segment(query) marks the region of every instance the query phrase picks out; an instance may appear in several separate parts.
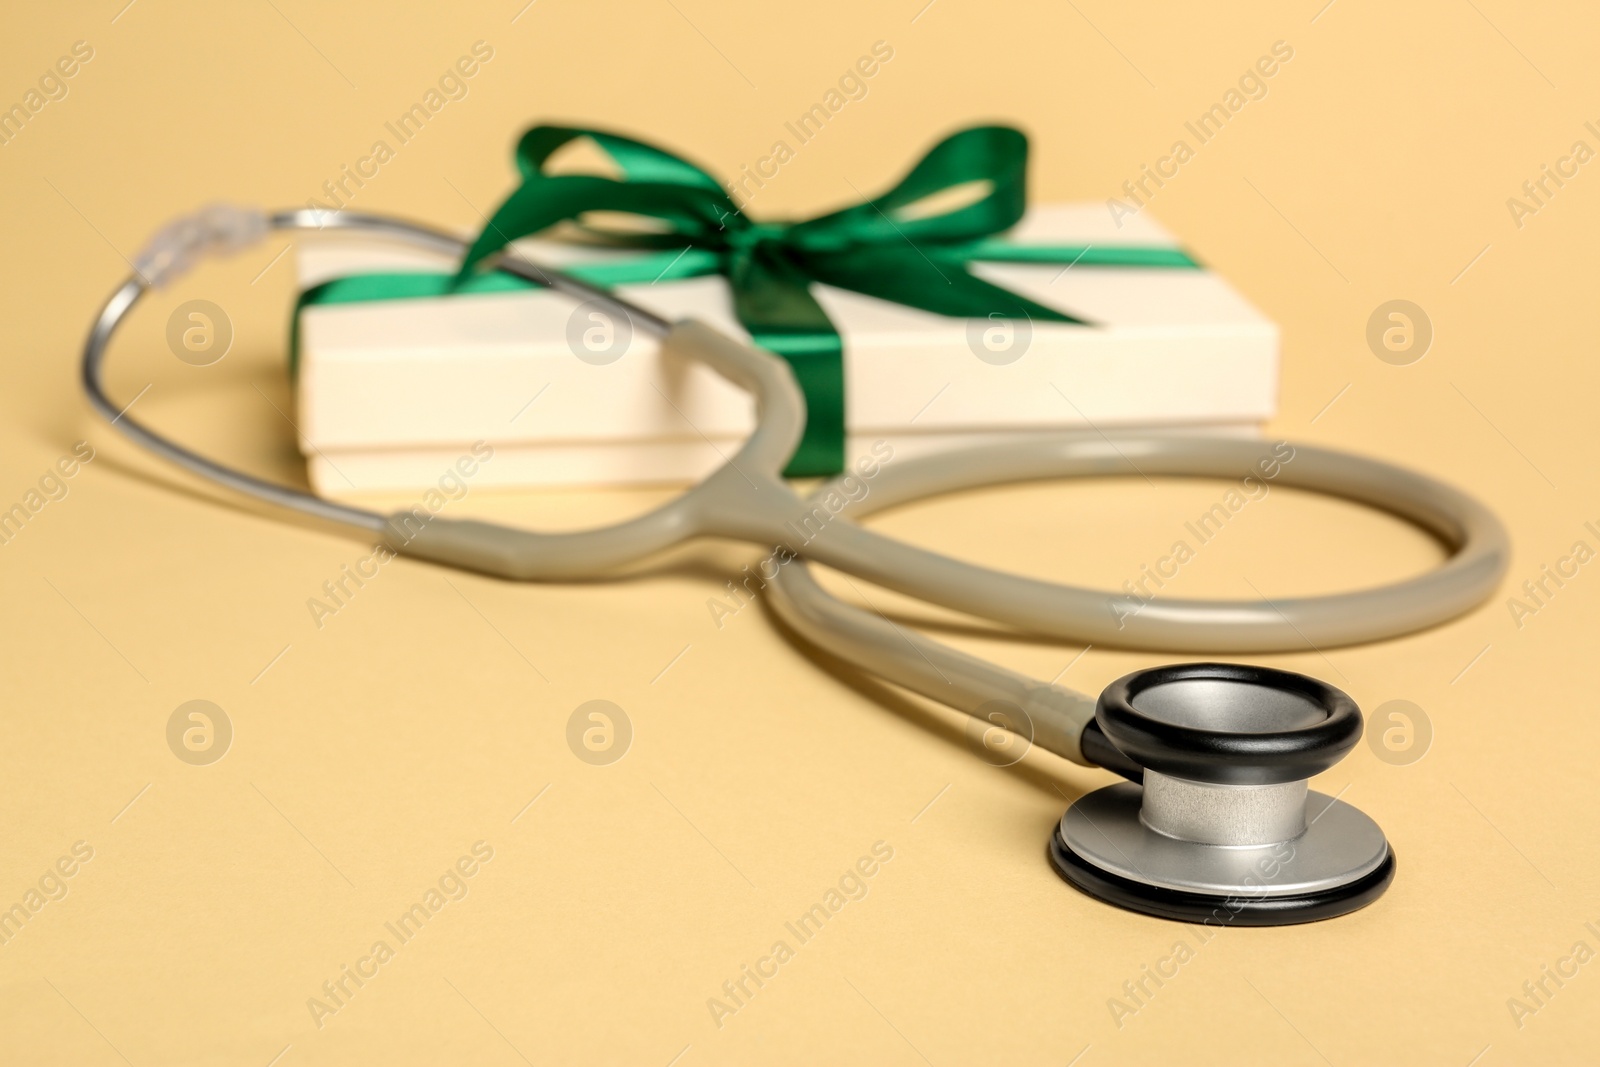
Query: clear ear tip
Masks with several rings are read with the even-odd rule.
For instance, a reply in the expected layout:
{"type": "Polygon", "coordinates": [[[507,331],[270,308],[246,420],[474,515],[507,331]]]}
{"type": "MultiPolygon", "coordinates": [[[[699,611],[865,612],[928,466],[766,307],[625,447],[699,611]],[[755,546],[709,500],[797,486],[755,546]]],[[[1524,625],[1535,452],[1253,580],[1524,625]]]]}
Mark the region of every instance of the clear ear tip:
{"type": "Polygon", "coordinates": [[[162,287],[190,269],[207,254],[232,254],[261,240],[269,228],[268,216],[262,210],[219,203],[208,205],[193,213],[179,217],[158,230],[135,257],[132,264],[147,286],[162,287]]]}

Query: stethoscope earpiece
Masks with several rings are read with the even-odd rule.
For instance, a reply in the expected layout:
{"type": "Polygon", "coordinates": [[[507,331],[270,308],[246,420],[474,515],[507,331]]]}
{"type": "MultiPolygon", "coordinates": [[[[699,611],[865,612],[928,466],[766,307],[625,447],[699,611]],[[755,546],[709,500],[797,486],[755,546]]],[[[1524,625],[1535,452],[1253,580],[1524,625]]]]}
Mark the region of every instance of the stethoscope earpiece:
{"type": "Polygon", "coordinates": [[[1113,682],[1101,695],[1086,740],[1123,757],[1101,760],[1133,779],[1082,796],[1064,815],[1050,845],[1051,862],[1068,882],[1091,896],[1140,913],[1213,925],[1283,925],[1333,917],[1358,909],[1380,896],[1394,876],[1395,858],[1379,826],[1350,805],[1308,789],[1308,779],[1340,761],[1362,736],[1361,712],[1348,695],[1315,679],[1285,671],[1233,664],[1195,663],[1141,670],[1113,682]]]}

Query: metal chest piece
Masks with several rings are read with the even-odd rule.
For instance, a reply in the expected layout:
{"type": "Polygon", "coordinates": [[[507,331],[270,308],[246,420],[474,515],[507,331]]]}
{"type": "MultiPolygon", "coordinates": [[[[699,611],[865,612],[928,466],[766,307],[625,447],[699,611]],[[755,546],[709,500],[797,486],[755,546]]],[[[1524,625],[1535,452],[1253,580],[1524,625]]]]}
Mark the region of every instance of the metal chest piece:
{"type": "Polygon", "coordinates": [[[1130,674],[1109,685],[1098,700],[1094,724],[1111,746],[1143,768],[1143,785],[1127,781],[1084,795],[1068,809],[1051,841],[1050,856],[1058,872],[1075,887],[1101,900],[1142,913],[1211,925],[1280,925],[1320,920],[1354,911],[1376,899],[1393,879],[1396,861],[1383,833],[1372,819],[1346,803],[1308,789],[1308,779],[1339,761],[1358,742],[1363,728],[1359,709],[1345,693],[1306,676],[1260,667],[1205,663],[1162,667],[1130,674]]]}

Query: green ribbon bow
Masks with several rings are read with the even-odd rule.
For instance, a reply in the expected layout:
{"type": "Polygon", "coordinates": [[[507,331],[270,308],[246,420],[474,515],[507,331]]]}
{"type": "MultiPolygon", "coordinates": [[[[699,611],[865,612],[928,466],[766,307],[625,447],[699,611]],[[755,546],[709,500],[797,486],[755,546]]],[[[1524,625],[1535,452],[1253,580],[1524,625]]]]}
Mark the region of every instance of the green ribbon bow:
{"type": "Polygon", "coordinates": [[[669,152],[634,139],[590,129],[537,125],[522,137],[515,154],[524,182],[498,209],[472,244],[455,276],[384,273],[337,279],[303,292],[299,305],[510,291],[533,285],[507,274],[477,269],[513,241],[569,220],[605,244],[644,251],[646,255],[567,268],[567,272],[599,285],[635,284],[718,274],[727,278],[737,316],[757,344],[788,360],[806,398],[808,418],[804,436],[785,473],[791,476],[830,475],[845,464],[845,401],[842,338],[809,289],[815,281],[946,316],[1026,318],[1060,323],[1088,323],[978,278],[968,268],[976,261],[1146,268],[1196,268],[1199,264],[1179,249],[1158,247],[1012,244],[995,237],[1016,224],[1025,212],[1026,136],[1010,127],[978,126],[958,131],[932,148],[895,187],[873,200],[800,222],[756,222],[746,216],[711,174],[669,152]],[[585,137],[613,160],[623,177],[547,173],[546,163],[559,148],[585,137]],[[655,228],[651,233],[600,229],[581,218],[597,211],[639,216],[655,228]],[[963,189],[977,194],[947,210],[923,210],[939,196],[963,189]]]}

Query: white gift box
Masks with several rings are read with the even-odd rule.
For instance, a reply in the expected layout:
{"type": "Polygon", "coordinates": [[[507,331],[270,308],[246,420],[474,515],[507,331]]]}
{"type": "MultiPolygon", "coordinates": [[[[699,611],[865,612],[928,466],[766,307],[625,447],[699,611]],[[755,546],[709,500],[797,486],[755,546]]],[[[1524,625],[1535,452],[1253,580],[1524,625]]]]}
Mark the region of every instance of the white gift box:
{"type": "MultiPolygon", "coordinates": [[[[426,488],[476,440],[496,448],[474,483],[506,486],[687,483],[705,476],[735,450],[754,425],[751,398],[698,363],[663,358],[656,340],[551,291],[532,291],[314,306],[304,310],[297,384],[301,442],[315,490],[325,495],[426,488]]],[[[904,456],[967,442],[1044,430],[1146,426],[1250,428],[1273,416],[1276,406],[1278,331],[1224,280],[1209,270],[979,263],[973,273],[1093,325],[953,319],[815,283],[812,290],[844,338],[848,449],[854,456],[882,438],[904,456]]],[[[301,287],[368,271],[453,271],[454,262],[390,239],[327,232],[301,242],[298,258],[301,287]]],[[[1017,243],[1165,246],[1177,243],[1144,214],[1113,224],[1102,204],[1036,206],[1007,237],[1017,243]]],[[[670,319],[693,317],[743,337],[722,277],[619,286],[618,293],[670,319]]],[[[524,240],[515,249],[552,267],[636,254],[558,241],[524,240]]]]}

